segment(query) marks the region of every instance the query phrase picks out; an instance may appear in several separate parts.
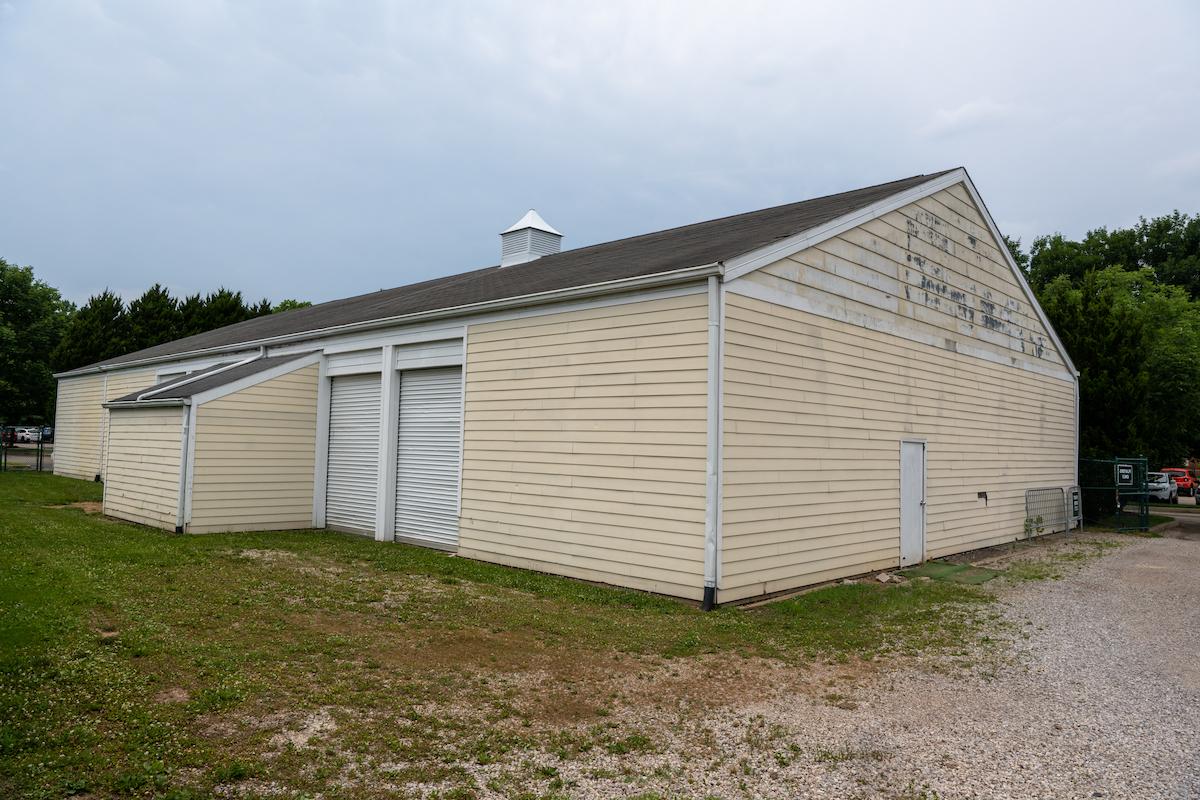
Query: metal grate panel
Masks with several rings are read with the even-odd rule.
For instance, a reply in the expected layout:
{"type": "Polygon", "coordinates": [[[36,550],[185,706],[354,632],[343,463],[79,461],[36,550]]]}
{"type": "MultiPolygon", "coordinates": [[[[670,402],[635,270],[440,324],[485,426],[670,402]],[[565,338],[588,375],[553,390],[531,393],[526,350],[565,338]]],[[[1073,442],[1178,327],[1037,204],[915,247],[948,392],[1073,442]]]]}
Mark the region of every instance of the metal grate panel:
{"type": "Polygon", "coordinates": [[[1064,531],[1068,530],[1068,514],[1064,489],[1059,487],[1028,489],[1025,494],[1026,518],[1026,536],[1033,536],[1064,531]]]}

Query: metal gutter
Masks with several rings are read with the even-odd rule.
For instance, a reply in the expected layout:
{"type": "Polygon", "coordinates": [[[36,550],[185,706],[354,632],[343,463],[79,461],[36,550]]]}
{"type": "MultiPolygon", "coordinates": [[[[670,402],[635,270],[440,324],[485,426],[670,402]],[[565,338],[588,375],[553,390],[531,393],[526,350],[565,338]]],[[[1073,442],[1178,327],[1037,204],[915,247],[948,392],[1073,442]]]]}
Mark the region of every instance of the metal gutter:
{"type": "Polygon", "coordinates": [[[723,274],[723,265],[718,262],[653,274],[483,302],[338,325],[171,354],[78,369],[53,374],[56,379],[87,375],[175,361],[183,359],[277,345],[338,334],[404,325],[430,320],[551,303],[675,284],[723,274]]]}
{"type": "Polygon", "coordinates": [[[191,399],[179,398],[165,398],[163,399],[157,399],[126,401],[110,401],[102,403],[102,407],[110,409],[137,408],[181,406],[191,406],[191,399]]]}

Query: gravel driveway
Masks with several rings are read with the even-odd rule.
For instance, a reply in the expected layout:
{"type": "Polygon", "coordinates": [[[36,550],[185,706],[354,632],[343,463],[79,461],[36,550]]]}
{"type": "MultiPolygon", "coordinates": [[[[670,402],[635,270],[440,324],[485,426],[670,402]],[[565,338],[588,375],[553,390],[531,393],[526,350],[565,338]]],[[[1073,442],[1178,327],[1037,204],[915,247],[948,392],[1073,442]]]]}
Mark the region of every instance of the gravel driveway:
{"type": "Polygon", "coordinates": [[[668,745],[654,755],[592,762],[561,770],[573,797],[632,796],[648,791],[662,797],[947,798],[1200,798],[1200,515],[1168,538],[1107,537],[1122,543],[1098,559],[1065,568],[1061,578],[997,586],[1012,642],[1000,647],[997,660],[974,661],[968,668],[931,664],[864,673],[835,666],[812,669],[798,682],[793,672],[763,665],[753,679],[760,688],[744,699],[701,712],[675,708],[639,710],[639,722],[668,745]],[[615,793],[609,777],[617,769],[642,776],[615,793]]]}

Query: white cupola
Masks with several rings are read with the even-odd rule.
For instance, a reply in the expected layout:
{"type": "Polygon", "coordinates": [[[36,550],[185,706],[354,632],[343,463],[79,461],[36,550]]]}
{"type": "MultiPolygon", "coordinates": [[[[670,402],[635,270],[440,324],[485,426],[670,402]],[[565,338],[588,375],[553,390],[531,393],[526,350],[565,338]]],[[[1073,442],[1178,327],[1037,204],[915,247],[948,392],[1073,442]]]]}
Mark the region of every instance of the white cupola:
{"type": "Polygon", "coordinates": [[[552,227],[534,210],[530,209],[522,218],[500,234],[502,246],[500,266],[504,267],[524,263],[544,256],[560,252],[563,235],[552,227]]]}

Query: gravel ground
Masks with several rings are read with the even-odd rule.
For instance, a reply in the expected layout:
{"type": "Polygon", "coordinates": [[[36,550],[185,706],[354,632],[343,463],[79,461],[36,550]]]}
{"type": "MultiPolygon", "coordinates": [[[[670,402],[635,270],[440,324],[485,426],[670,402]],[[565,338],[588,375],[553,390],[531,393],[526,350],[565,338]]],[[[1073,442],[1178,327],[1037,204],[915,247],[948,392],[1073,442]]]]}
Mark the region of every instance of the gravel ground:
{"type": "MultiPolygon", "coordinates": [[[[1098,559],[1068,568],[1062,578],[996,586],[1012,641],[967,667],[922,663],[881,670],[818,666],[801,673],[764,662],[746,668],[758,688],[743,698],[701,710],[650,702],[626,713],[659,744],[653,752],[561,762],[549,758],[570,797],[630,797],[651,791],[665,797],[944,798],[1200,798],[1200,517],[1167,539],[1120,538],[1123,544],[1098,559]]],[[[690,667],[700,679],[708,666],[695,661],[690,667]]]]}

